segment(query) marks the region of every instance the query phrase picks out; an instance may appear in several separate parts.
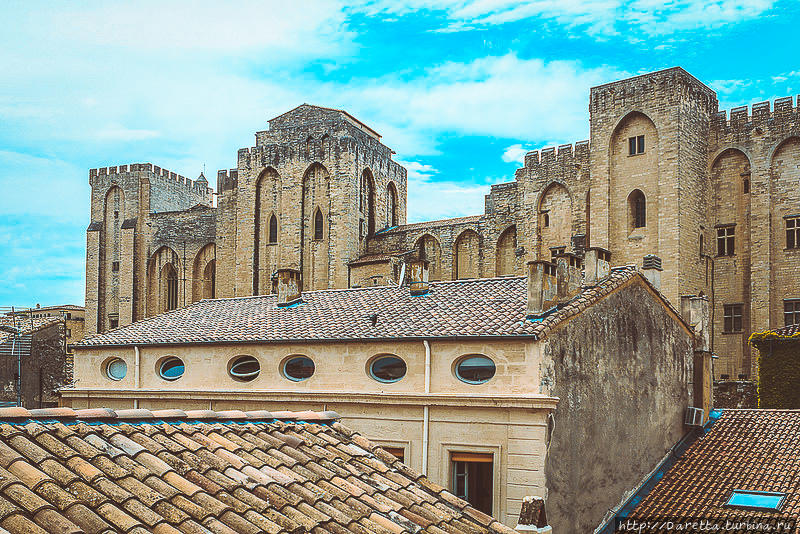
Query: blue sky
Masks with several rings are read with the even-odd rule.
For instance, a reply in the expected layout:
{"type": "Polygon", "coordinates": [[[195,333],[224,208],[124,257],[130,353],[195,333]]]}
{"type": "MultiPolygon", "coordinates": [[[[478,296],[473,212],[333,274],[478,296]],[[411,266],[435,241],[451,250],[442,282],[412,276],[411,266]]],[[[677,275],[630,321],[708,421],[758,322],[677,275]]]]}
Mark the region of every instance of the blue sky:
{"type": "Polygon", "coordinates": [[[254,144],[254,132],[265,128],[268,119],[305,102],[345,109],[380,132],[409,170],[409,221],[482,213],[487,184],[511,181],[525,151],[588,138],[588,90],[592,85],[679,64],[717,91],[722,109],[800,93],[800,67],[795,49],[800,17],[796,2],[773,0],[654,0],[466,1],[312,0],[297,2],[160,2],[6,2],[1,9],[4,21],[0,44],[0,238],[6,244],[0,257],[0,305],[83,303],[85,228],[88,223],[88,168],[147,161],[195,178],[205,166],[213,184],[217,169],[234,167],[237,149],[254,144]]]}

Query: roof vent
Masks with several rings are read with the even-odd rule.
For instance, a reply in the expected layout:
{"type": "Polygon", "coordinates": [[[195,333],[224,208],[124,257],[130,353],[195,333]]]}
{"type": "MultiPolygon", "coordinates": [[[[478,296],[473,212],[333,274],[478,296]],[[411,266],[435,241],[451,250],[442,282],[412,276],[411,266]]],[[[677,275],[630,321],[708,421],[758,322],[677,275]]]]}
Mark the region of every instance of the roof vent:
{"type": "Polygon", "coordinates": [[[516,530],[518,532],[544,534],[552,534],[552,529],[548,524],[545,511],[545,503],[543,497],[533,496],[524,496],[516,530]]]}
{"type": "Polygon", "coordinates": [[[588,287],[597,285],[599,281],[607,277],[610,272],[610,260],[611,254],[608,250],[598,247],[591,247],[586,251],[584,260],[585,264],[583,285],[588,287]]]}
{"type": "Polygon", "coordinates": [[[653,254],[644,255],[643,262],[642,273],[651,285],[660,291],[661,280],[662,264],[661,258],[653,254]]]}

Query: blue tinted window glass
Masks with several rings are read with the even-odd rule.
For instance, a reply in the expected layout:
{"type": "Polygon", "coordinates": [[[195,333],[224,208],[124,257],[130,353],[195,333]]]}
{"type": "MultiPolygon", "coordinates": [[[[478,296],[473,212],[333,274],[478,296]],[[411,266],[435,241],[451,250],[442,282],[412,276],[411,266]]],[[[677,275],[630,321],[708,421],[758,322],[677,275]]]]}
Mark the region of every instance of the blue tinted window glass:
{"type": "Polygon", "coordinates": [[[738,507],[755,508],[767,510],[778,510],[786,495],[782,493],[758,492],[741,491],[735,490],[726,504],[730,506],[738,507]]]}
{"type": "Polygon", "coordinates": [[[172,357],[165,360],[160,366],[159,373],[161,377],[167,380],[175,380],[179,378],[184,374],[185,368],[183,363],[180,359],[172,357]]]}

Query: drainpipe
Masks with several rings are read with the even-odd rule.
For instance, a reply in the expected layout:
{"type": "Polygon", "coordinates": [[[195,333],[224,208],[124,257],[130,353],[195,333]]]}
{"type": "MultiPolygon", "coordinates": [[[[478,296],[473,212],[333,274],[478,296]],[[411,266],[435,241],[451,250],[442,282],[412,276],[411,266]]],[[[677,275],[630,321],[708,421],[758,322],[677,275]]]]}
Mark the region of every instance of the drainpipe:
{"type": "MultiPolygon", "coordinates": [[[[429,438],[429,422],[430,420],[429,409],[426,398],[426,403],[423,408],[423,440],[422,447],[423,451],[422,462],[422,475],[428,476],[428,460],[429,438]]],[[[426,395],[430,393],[431,356],[431,348],[428,340],[423,340],[425,351],[425,364],[424,391],[426,395]]]]}
{"type": "MultiPolygon", "coordinates": [[[[138,346],[134,346],[135,358],[134,378],[135,384],[135,389],[140,389],[140,351],[138,346]]],[[[138,398],[134,398],[134,408],[138,408],[139,403],[138,398]]]]}

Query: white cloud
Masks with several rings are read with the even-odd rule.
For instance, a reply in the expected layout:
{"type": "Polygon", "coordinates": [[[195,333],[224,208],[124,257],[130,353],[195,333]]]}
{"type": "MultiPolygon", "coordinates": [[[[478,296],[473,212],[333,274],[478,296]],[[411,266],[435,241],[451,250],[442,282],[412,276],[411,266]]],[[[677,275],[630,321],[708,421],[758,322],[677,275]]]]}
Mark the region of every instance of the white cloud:
{"type": "Polygon", "coordinates": [[[552,21],[570,28],[584,28],[588,33],[599,36],[618,35],[622,28],[632,24],[642,33],[652,36],[672,34],[676,32],[700,29],[713,29],[762,16],[774,6],[776,0],[677,0],[666,2],[658,0],[522,0],[412,0],[401,2],[390,0],[365,0],[354,7],[371,15],[384,14],[404,15],[421,11],[443,13],[450,22],[443,30],[454,31],[460,28],[488,26],[533,19],[552,21]]]}
{"type": "Polygon", "coordinates": [[[443,181],[432,181],[413,179],[409,178],[407,194],[408,200],[408,222],[411,223],[484,213],[484,195],[489,192],[490,185],[470,185],[462,183],[443,181]]]}
{"type": "Polygon", "coordinates": [[[500,56],[486,56],[467,62],[446,62],[428,69],[423,75],[410,81],[391,74],[376,80],[342,86],[332,85],[321,88],[325,101],[335,102],[336,107],[343,107],[384,133],[386,141],[402,155],[429,154],[437,137],[443,132],[523,139],[558,139],[579,140],[586,137],[588,121],[586,103],[589,87],[626,76],[625,72],[609,67],[586,68],[578,61],[559,61],[545,62],[539,59],[522,59],[512,53],[500,56]],[[390,133],[404,131],[399,144],[390,133]]]}

